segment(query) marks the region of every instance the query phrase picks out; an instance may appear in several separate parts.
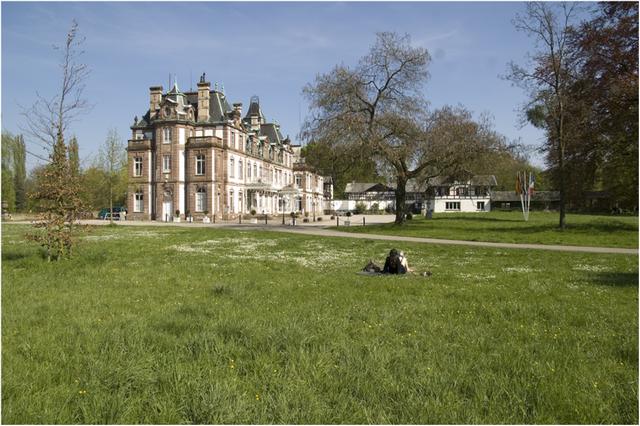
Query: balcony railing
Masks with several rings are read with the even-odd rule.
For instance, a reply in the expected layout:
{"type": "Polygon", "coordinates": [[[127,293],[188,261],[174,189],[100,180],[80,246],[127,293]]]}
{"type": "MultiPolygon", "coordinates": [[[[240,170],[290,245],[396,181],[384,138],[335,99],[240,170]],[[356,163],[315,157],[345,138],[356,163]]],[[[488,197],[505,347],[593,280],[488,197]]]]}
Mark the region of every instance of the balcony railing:
{"type": "Polygon", "coordinates": [[[147,150],[151,149],[151,140],[149,139],[130,139],[132,140],[128,140],[128,145],[127,150],[130,151],[134,151],[147,150]]]}
{"type": "Polygon", "coordinates": [[[189,137],[187,143],[187,148],[198,148],[217,147],[222,148],[223,146],[222,140],[220,138],[212,136],[196,136],[194,137],[189,137]]]}

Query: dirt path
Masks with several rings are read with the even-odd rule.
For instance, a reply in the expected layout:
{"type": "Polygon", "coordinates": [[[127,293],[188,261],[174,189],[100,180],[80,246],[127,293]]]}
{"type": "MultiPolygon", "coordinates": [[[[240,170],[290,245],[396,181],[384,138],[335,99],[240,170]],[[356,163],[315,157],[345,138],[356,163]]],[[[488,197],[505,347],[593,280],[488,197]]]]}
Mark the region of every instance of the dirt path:
{"type": "MultiPolygon", "coordinates": [[[[268,225],[256,224],[219,223],[214,224],[194,223],[169,223],[150,221],[126,221],[116,223],[123,226],[174,226],[194,228],[198,227],[219,228],[243,230],[257,230],[329,237],[336,237],[405,242],[483,247],[513,249],[545,250],[552,251],[593,253],[638,255],[638,249],[602,247],[555,245],[533,244],[524,244],[455,240],[398,236],[380,235],[360,233],[342,232],[314,226],[285,226],[273,223],[268,225]]],[[[95,220],[87,220],[81,222],[92,225],[107,225],[109,221],[95,220]]],[[[29,222],[8,222],[17,223],[29,224],[29,222]]]]}

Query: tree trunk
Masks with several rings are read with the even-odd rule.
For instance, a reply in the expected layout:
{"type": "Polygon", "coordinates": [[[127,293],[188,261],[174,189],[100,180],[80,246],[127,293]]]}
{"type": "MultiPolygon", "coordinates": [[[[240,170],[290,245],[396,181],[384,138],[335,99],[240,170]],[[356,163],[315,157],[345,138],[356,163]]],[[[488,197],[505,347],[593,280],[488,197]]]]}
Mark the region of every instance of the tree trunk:
{"type": "Polygon", "coordinates": [[[397,185],[395,193],[396,213],[395,224],[399,225],[404,224],[406,220],[405,215],[406,206],[405,202],[406,196],[406,189],[407,177],[398,175],[397,178],[397,185]]]}
{"type": "Polygon", "coordinates": [[[564,159],[565,157],[565,144],[563,132],[563,108],[562,101],[560,101],[559,110],[560,115],[559,119],[558,140],[558,147],[559,157],[558,162],[560,177],[559,175],[560,185],[560,195],[559,206],[560,210],[559,225],[560,230],[564,230],[566,225],[565,220],[565,171],[564,159]]]}
{"type": "Polygon", "coordinates": [[[112,191],[113,193],[112,185],[110,185],[110,224],[113,224],[113,196],[112,191]]]}

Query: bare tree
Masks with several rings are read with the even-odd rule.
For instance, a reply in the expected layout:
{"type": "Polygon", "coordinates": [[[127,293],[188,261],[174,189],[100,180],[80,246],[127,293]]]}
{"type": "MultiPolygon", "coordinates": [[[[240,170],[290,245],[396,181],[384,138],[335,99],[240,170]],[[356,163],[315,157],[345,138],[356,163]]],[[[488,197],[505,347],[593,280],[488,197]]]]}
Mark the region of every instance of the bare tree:
{"type": "Polygon", "coordinates": [[[431,114],[427,113],[427,102],[423,95],[423,87],[428,78],[427,68],[430,58],[426,49],[412,46],[408,35],[400,36],[394,33],[378,33],[376,42],[355,67],[337,66],[329,73],[317,76],[314,84],[307,85],[303,92],[310,102],[311,116],[304,124],[301,136],[308,141],[329,140],[339,143],[363,148],[374,155],[379,161],[382,169],[390,170],[396,183],[396,224],[402,224],[405,220],[406,185],[408,180],[414,178],[424,179],[454,168],[478,145],[474,134],[467,132],[472,128],[476,130],[467,111],[448,107],[431,114]],[[448,133],[445,123],[460,125],[448,133]],[[451,136],[443,139],[436,136],[451,136]]]}
{"type": "Polygon", "coordinates": [[[87,65],[78,61],[84,52],[81,48],[86,38],[78,36],[78,23],[73,19],[71,27],[67,34],[64,46],[53,46],[54,50],[62,51],[60,66],[62,70],[62,80],[60,90],[54,97],[47,98],[36,92],[37,100],[30,108],[23,108],[21,113],[25,118],[25,126],[21,127],[25,133],[41,143],[50,151],[57,141],[59,136],[63,138],[70,124],[77,119],[79,115],[87,112],[91,107],[87,100],[83,98],[85,83],[90,71],[87,65]]]}
{"type": "Polygon", "coordinates": [[[43,143],[49,148],[50,154],[49,163],[44,167],[42,184],[31,196],[38,201],[44,212],[42,218],[35,226],[42,231],[28,235],[29,239],[36,241],[46,250],[48,260],[70,256],[74,245],[74,227],[83,210],[83,204],[80,198],[80,180],[76,173],[72,172],[64,136],[69,125],[79,114],[87,111],[88,103],[82,96],[88,74],[88,66],[78,62],[83,52],[79,49],[85,39],[78,36],[78,25],[74,20],[61,50],[62,54],[60,66],[62,71],[62,82],[59,93],[50,99],[46,99],[38,94],[38,99],[30,109],[22,111],[27,123],[25,131],[30,135],[43,143]]]}
{"type": "Polygon", "coordinates": [[[560,196],[560,206],[559,228],[565,229],[566,180],[565,172],[567,137],[566,127],[568,106],[569,88],[575,76],[576,62],[569,47],[571,22],[576,12],[576,4],[561,3],[555,4],[543,2],[531,2],[526,5],[525,15],[517,15],[514,22],[516,29],[524,32],[535,39],[536,49],[529,59],[529,63],[525,66],[509,63],[510,71],[506,78],[528,91],[529,101],[523,108],[529,120],[546,130],[547,136],[547,149],[554,152],[553,156],[557,170],[560,196]]]}
{"type": "Polygon", "coordinates": [[[110,218],[110,223],[113,223],[113,211],[114,189],[117,185],[118,181],[122,175],[122,168],[126,166],[126,153],[124,144],[116,129],[114,128],[108,131],[107,137],[103,146],[100,150],[98,157],[98,163],[100,167],[104,172],[107,177],[106,183],[109,194],[110,218]]]}

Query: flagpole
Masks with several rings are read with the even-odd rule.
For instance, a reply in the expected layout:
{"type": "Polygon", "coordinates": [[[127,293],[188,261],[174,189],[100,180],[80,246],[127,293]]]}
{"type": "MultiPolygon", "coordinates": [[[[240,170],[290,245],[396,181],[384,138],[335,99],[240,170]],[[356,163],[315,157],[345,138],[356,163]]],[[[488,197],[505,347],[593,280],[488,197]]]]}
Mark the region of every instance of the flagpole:
{"type": "Polygon", "coordinates": [[[518,181],[520,196],[522,210],[523,214],[523,219],[524,217],[525,221],[527,220],[525,212],[525,208],[522,190],[522,182],[520,178],[520,172],[518,172],[518,181]]]}
{"type": "Polygon", "coordinates": [[[525,169],[524,174],[524,181],[523,185],[525,188],[525,194],[526,212],[526,216],[525,221],[528,221],[529,213],[529,201],[528,184],[527,173],[525,169]]]}
{"type": "Polygon", "coordinates": [[[529,187],[531,184],[531,172],[529,172],[529,179],[527,182],[527,223],[529,220],[529,213],[531,210],[531,190],[530,192],[529,187]]]}

